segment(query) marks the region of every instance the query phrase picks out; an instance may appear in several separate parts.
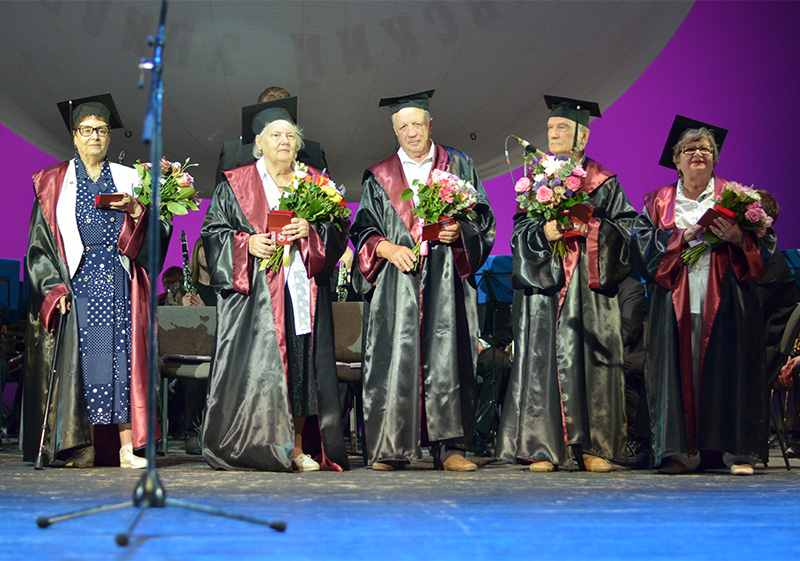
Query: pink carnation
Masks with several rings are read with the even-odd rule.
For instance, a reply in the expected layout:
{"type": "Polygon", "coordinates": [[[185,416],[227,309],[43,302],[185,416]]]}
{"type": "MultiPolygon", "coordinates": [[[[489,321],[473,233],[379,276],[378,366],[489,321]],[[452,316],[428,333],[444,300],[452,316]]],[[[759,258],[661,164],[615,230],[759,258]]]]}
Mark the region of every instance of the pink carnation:
{"type": "Polygon", "coordinates": [[[166,174],[170,173],[171,169],[172,166],[170,162],[163,158],[162,158],[161,162],[161,166],[162,174],[166,174]]]}
{"type": "Polygon", "coordinates": [[[549,187],[541,186],[536,192],[536,197],[537,201],[541,204],[546,204],[550,202],[552,198],[552,191],[549,187]]]}
{"type": "Polygon", "coordinates": [[[523,193],[528,191],[531,187],[531,182],[528,177],[524,177],[517,181],[514,188],[517,193],[523,193]]]}
{"type": "MultiPolygon", "coordinates": [[[[571,191],[575,192],[580,189],[581,185],[581,181],[576,176],[572,175],[564,180],[564,185],[571,191]]],[[[585,171],[584,174],[585,176],[585,171]]]]}

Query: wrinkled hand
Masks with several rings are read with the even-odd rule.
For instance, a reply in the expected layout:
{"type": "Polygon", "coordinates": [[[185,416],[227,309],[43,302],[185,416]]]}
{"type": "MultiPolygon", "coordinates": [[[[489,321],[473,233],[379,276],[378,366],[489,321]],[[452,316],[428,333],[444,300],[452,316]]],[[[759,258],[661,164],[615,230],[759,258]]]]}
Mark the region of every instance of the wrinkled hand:
{"type": "Polygon", "coordinates": [[[143,212],[143,208],[134,197],[128,194],[123,194],[122,201],[112,202],[108,205],[112,210],[121,211],[128,213],[134,221],[139,219],[143,212]]]}
{"type": "Polygon", "coordinates": [[[187,293],[183,295],[181,302],[182,306],[203,306],[205,305],[202,299],[199,294],[191,293],[187,293]]]}
{"type": "Polygon", "coordinates": [[[441,229],[439,233],[438,241],[447,244],[451,244],[459,240],[461,236],[461,226],[459,222],[454,220],[451,224],[441,229]]]}
{"type": "Polygon", "coordinates": [[[696,224],[684,230],[683,237],[684,242],[688,242],[696,238],[704,229],[701,225],[696,224]]]}
{"type": "Polygon", "coordinates": [[[59,310],[62,315],[66,314],[70,309],[71,303],[68,299],[68,295],[65,295],[60,298],[58,302],[58,306],[59,310]]]}
{"type": "Polygon", "coordinates": [[[564,229],[560,226],[556,220],[550,220],[544,224],[544,232],[546,237],[548,241],[552,243],[556,241],[561,240],[564,236],[564,229]]]}
{"type": "Polygon", "coordinates": [[[287,241],[293,241],[302,238],[308,237],[310,225],[307,220],[300,218],[294,217],[289,224],[282,228],[282,233],[287,236],[287,241]]]}
{"type": "Polygon", "coordinates": [[[249,253],[257,258],[268,259],[276,250],[277,246],[273,239],[271,234],[254,234],[250,236],[248,245],[249,253]]]}
{"type": "Polygon", "coordinates": [[[797,357],[789,358],[786,364],[781,368],[780,373],[776,381],[776,386],[780,388],[791,388],[793,385],[793,373],[800,363],[800,356],[797,357]]]}
{"type": "Polygon", "coordinates": [[[742,244],[744,234],[740,227],[734,221],[719,217],[713,221],[709,228],[717,237],[724,241],[738,246],[742,244]]]}
{"type": "Polygon", "coordinates": [[[415,268],[416,262],[416,256],[411,248],[405,246],[393,244],[385,239],[378,244],[376,251],[377,257],[386,259],[401,271],[406,273],[411,271],[415,268]]]}

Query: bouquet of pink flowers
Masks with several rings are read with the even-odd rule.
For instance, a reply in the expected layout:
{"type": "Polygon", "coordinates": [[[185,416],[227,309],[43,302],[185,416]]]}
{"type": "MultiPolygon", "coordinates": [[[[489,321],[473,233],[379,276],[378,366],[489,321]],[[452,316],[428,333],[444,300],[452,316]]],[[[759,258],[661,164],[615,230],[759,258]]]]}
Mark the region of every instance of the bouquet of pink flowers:
{"type": "MultiPolygon", "coordinates": [[[[285,188],[281,197],[278,210],[285,211],[292,211],[296,217],[312,222],[322,220],[331,220],[336,228],[341,230],[340,226],[335,222],[334,218],[348,218],[351,212],[344,199],[345,189],[342,185],[338,186],[326,176],[312,174],[304,164],[295,162],[295,173],[291,184],[285,188]]],[[[275,271],[281,267],[288,264],[288,253],[284,254],[284,245],[278,245],[275,253],[267,260],[261,260],[260,271],[268,267],[275,271]]]]}
{"type": "MultiPolygon", "coordinates": [[[[760,196],[752,187],[746,187],[736,182],[727,182],[724,187],[718,199],[714,201],[714,210],[726,216],[738,224],[743,231],[751,231],[756,233],[757,237],[763,237],[768,228],[772,226],[773,219],[767,215],[761,205],[760,196]]],[[[682,252],[682,260],[692,268],[707,249],[720,246],[724,241],[709,230],[705,230],[697,239],[697,243],[682,252]]]]}
{"type": "MultiPolygon", "coordinates": [[[[199,164],[189,164],[189,158],[182,164],[178,162],[171,162],[162,158],[161,163],[161,175],[159,180],[161,187],[160,218],[170,220],[176,215],[184,215],[191,211],[199,210],[198,204],[201,200],[197,195],[194,185],[194,178],[186,172],[188,168],[199,164]]],[[[134,195],[145,205],[149,205],[152,201],[151,174],[152,164],[149,162],[141,163],[138,159],[134,166],[137,171],[142,184],[135,189],[134,195]]]]}
{"type": "MultiPolygon", "coordinates": [[[[589,195],[581,190],[581,178],[586,176],[586,172],[574,157],[558,156],[550,154],[534,161],[532,171],[515,183],[516,199],[521,210],[527,211],[529,216],[539,221],[556,220],[560,225],[564,226],[571,222],[567,214],[568,210],[576,205],[586,203],[589,199],[589,195]]],[[[562,259],[566,254],[566,245],[559,239],[552,245],[562,259]]]]}
{"type": "MultiPolygon", "coordinates": [[[[471,183],[448,172],[434,168],[425,184],[415,179],[414,184],[418,188],[417,195],[419,201],[413,212],[424,225],[437,224],[444,218],[454,218],[465,217],[472,220],[477,216],[473,209],[477,202],[477,191],[471,183]]],[[[413,189],[408,188],[401,195],[401,200],[411,200],[414,196],[413,189]]],[[[421,242],[417,242],[414,248],[414,253],[418,257],[420,253],[421,242]]]]}

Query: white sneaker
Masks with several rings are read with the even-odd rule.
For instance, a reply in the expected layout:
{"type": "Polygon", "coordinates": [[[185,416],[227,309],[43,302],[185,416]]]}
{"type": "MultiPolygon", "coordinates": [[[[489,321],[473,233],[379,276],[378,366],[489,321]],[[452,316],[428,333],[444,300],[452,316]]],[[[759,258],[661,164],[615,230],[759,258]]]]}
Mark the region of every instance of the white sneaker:
{"type": "Polygon", "coordinates": [[[120,463],[120,468],[137,469],[143,469],[147,467],[147,461],[145,458],[141,458],[135,455],[131,444],[129,444],[121,447],[119,451],[120,463]]]}
{"type": "Polygon", "coordinates": [[[292,462],[293,467],[299,472],[318,471],[321,469],[318,463],[312,459],[310,455],[306,454],[301,454],[293,459],[292,462]]]}
{"type": "Polygon", "coordinates": [[[740,463],[738,464],[731,464],[730,471],[731,475],[750,476],[754,474],[754,468],[750,464],[744,463],[740,463]]]}

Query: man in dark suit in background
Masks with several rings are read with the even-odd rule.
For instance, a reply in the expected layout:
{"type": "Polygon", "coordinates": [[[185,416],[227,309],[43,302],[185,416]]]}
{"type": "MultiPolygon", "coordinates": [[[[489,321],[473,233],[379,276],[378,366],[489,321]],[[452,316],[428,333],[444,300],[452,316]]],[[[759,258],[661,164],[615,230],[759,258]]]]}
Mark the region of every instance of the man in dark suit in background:
{"type": "MultiPolygon", "coordinates": [[[[252,143],[243,144],[241,138],[227,141],[223,144],[216,173],[216,185],[224,179],[222,172],[255,161],[252,143]]],[[[304,138],[304,148],[297,153],[297,160],[322,171],[327,171],[328,166],[325,157],[324,151],[320,143],[304,138]]],[[[289,92],[280,86],[272,86],[265,89],[259,96],[257,102],[259,103],[292,96],[289,92]]]]}

